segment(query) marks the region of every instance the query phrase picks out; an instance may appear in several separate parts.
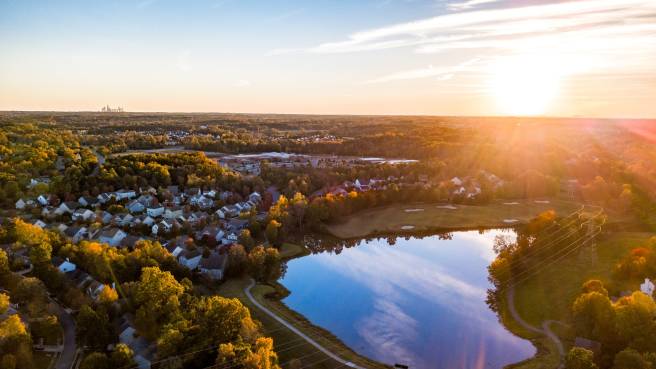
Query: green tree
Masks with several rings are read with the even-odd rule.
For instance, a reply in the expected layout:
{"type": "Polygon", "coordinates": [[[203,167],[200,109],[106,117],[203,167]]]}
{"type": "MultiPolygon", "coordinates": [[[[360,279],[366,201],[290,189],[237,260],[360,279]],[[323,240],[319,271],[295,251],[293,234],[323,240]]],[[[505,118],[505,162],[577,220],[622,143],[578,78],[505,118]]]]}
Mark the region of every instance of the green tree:
{"type": "Polygon", "coordinates": [[[276,245],[278,244],[279,228],[282,226],[279,222],[274,219],[272,219],[272,221],[271,219],[266,227],[265,232],[265,234],[267,239],[271,244],[276,245]]]}
{"type": "Polygon", "coordinates": [[[133,358],[134,354],[131,348],[126,345],[120,342],[115,348],[115,349],[110,356],[111,368],[125,368],[134,366],[135,362],[133,358]]]}
{"type": "Polygon", "coordinates": [[[565,364],[565,369],[598,369],[597,365],[594,362],[594,355],[592,351],[583,348],[577,347],[573,347],[568,353],[566,357],[565,364]]]}
{"type": "Polygon", "coordinates": [[[642,351],[656,351],[656,340],[653,339],[656,337],[656,323],[654,320],[656,317],[656,304],[651,297],[637,290],[630,296],[624,297],[615,304],[616,320],[616,325],[619,336],[625,340],[629,345],[629,347],[642,351]]]}
{"type": "Polygon", "coordinates": [[[78,313],[76,321],[76,333],[78,341],[82,342],[87,345],[92,347],[103,348],[109,343],[111,342],[111,328],[108,314],[102,309],[94,309],[88,305],[83,305],[78,313]]]}
{"type": "Polygon", "coordinates": [[[4,293],[0,293],[0,315],[2,315],[7,312],[8,309],[10,304],[10,299],[8,295],[4,293]]]}
{"type": "Polygon", "coordinates": [[[633,349],[625,349],[617,354],[614,359],[613,369],[652,369],[651,363],[647,360],[637,351],[633,349]]]}
{"type": "Polygon", "coordinates": [[[600,341],[604,341],[615,334],[615,314],[611,302],[607,296],[598,292],[589,292],[581,295],[575,300],[572,310],[576,330],[579,335],[592,339],[600,341]]]}
{"type": "Polygon", "coordinates": [[[47,291],[42,281],[33,277],[28,277],[20,280],[13,295],[17,302],[25,305],[30,316],[35,317],[42,315],[47,306],[47,291]]]}
{"type": "Polygon", "coordinates": [[[0,249],[0,277],[9,273],[10,271],[8,256],[4,250],[0,249]]]}
{"type": "Polygon", "coordinates": [[[110,361],[104,353],[98,352],[93,352],[85,357],[80,365],[80,369],[110,369],[110,361]]]}
{"type": "Polygon", "coordinates": [[[157,331],[164,325],[172,322],[181,317],[180,312],[180,298],[184,291],[184,287],[179,283],[176,280],[170,272],[163,272],[157,267],[147,267],[143,268],[141,277],[134,294],[135,301],[138,306],[136,319],[138,327],[147,338],[154,339],[157,335],[157,331]]]}
{"type": "Polygon", "coordinates": [[[248,250],[252,249],[255,244],[255,242],[251,235],[250,230],[246,229],[243,229],[240,233],[238,237],[238,243],[242,245],[248,250]]]}

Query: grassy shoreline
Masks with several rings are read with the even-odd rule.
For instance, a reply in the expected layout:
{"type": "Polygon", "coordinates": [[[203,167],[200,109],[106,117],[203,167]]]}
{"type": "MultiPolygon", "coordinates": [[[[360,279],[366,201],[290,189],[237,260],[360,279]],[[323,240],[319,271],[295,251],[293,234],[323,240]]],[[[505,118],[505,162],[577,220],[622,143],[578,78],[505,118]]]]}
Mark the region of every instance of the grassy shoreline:
{"type": "MultiPolygon", "coordinates": [[[[250,278],[229,279],[220,286],[218,291],[221,296],[238,298],[245,305],[249,308],[253,317],[262,323],[264,334],[274,339],[274,347],[278,353],[280,362],[284,368],[289,367],[289,363],[294,359],[301,358],[301,367],[308,367],[326,369],[335,368],[339,364],[256,307],[245,295],[244,290],[250,283],[250,278]]],[[[313,324],[301,314],[288,307],[280,299],[285,295],[280,291],[286,291],[285,287],[277,283],[271,284],[257,284],[251,289],[251,293],[257,301],[272,311],[328,349],[335,352],[344,359],[365,367],[375,369],[391,368],[358,354],[346,345],[338,338],[330,332],[313,324]]],[[[280,253],[285,261],[308,255],[309,251],[304,247],[296,244],[286,243],[281,246],[280,253]]]]}

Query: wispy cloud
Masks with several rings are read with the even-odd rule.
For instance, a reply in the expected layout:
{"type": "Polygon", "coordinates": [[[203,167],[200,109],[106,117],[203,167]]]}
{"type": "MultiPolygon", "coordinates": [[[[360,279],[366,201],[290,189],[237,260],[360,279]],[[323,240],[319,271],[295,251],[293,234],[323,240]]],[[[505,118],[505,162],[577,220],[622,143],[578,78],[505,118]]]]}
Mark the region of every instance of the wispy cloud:
{"type": "Polygon", "coordinates": [[[442,81],[450,79],[457,73],[467,70],[471,66],[481,61],[481,58],[474,58],[453,66],[439,67],[430,66],[425,68],[416,69],[398,72],[373,79],[365,82],[366,84],[377,83],[381,83],[402,80],[408,80],[433,77],[442,81]]]}
{"type": "Polygon", "coordinates": [[[177,59],[177,63],[176,65],[178,69],[184,72],[188,72],[192,70],[193,68],[191,62],[191,52],[188,50],[182,50],[178,55],[177,59]]]}
{"type": "Polygon", "coordinates": [[[243,79],[236,81],[233,85],[234,87],[238,87],[243,88],[251,86],[251,82],[248,80],[243,79]]]}
{"type": "Polygon", "coordinates": [[[447,7],[451,10],[457,11],[462,10],[464,10],[476,7],[480,5],[481,5],[498,2],[500,0],[469,0],[465,1],[453,3],[448,4],[447,7]]]}

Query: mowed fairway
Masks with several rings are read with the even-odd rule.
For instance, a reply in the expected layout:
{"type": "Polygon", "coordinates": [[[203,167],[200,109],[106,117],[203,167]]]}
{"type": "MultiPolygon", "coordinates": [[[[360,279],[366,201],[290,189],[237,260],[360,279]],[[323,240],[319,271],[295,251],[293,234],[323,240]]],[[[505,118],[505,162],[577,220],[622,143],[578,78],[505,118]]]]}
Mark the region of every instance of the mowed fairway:
{"type": "Polygon", "coordinates": [[[330,233],[337,237],[346,239],[370,236],[370,235],[396,233],[408,230],[419,233],[429,231],[505,227],[525,222],[544,211],[554,209],[559,216],[564,216],[578,209],[582,205],[567,201],[550,199],[548,203],[531,200],[503,201],[495,201],[486,205],[455,205],[455,210],[444,204],[401,204],[367,210],[358,213],[348,217],[342,222],[330,225],[327,228],[330,233]]]}

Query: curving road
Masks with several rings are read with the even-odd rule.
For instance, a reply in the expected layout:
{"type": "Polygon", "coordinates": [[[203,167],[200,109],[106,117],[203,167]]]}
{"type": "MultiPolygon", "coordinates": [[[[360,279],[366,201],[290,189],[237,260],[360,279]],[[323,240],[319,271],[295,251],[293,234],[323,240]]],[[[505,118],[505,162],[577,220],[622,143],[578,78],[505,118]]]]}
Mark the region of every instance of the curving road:
{"type": "Polygon", "coordinates": [[[352,368],[361,369],[366,369],[349,361],[343,359],[333,352],[327,349],[283,319],[257,301],[252,295],[250,291],[255,284],[255,282],[252,278],[249,285],[244,291],[249,300],[261,310],[287,328],[298,335],[310,344],[328,356],[341,364],[352,368]]]}
{"type": "Polygon", "coordinates": [[[54,369],[70,369],[75,361],[76,348],[76,337],[75,322],[73,318],[62,306],[55,302],[58,318],[62,327],[64,332],[63,349],[60,354],[55,365],[54,369]]]}

